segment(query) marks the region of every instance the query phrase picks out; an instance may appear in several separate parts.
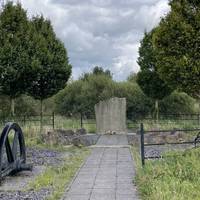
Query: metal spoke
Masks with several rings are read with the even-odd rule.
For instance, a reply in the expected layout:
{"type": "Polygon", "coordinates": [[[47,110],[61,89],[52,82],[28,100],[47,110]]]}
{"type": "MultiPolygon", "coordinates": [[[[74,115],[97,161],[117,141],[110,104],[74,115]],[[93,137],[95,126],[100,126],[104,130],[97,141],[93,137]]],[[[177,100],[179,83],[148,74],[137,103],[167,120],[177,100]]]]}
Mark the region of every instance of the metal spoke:
{"type": "Polygon", "coordinates": [[[7,136],[5,143],[6,151],[9,164],[10,163],[14,161],[14,160],[11,148],[10,143],[8,138],[7,136]]]}

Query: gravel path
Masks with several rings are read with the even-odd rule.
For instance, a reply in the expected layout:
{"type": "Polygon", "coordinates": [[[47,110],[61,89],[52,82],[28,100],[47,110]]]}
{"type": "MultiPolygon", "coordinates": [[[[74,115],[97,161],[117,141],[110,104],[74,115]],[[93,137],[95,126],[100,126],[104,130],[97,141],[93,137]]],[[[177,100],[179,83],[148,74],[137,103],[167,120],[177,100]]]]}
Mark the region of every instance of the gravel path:
{"type": "Polygon", "coordinates": [[[179,145],[181,144],[171,145],[167,144],[165,145],[161,145],[149,146],[145,146],[145,157],[159,157],[163,155],[165,153],[171,151],[184,151],[184,150],[193,148],[195,146],[192,144],[183,144],[179,145]]]}
{"type": "Polygon", "coordinates": [[[63,153],[56,151],[51,150],[43,149],[27,148],[26,153],[27,151],[27,163],[34,163],[32,164],[37,166],[40,165],[56,166],[62,163],[63,161],[63,153]]]}
{"type": "Polygon", "coordinates": [[[27,163],[33,163],[34,168],[32,172],[21,172],[15,176],[11,177],[6,177],[2,182],[2,186],[0,186],[0,199],[3,200],[43,200],[51,193],[51,189],[49,188],[42,188],[41,190],[37,191],[32,191],[22,192],[22,189],[24,189],[32,179],[40,173],[41,173],[45,170],[45,166],[57,166],[63,162],[63,153],[55,151],[32,148],[27,148],[27,163]]]}
{"type": "Polygon", "coordinates": [[[46,196],[47,197],[50,193],[50,190],[48,189],[43,189],[41,190],[36,192],[32,191],[24,192],[19,191],[13,192],[0,192],[0,199],[3,200],[44,200],[46,196]]]}

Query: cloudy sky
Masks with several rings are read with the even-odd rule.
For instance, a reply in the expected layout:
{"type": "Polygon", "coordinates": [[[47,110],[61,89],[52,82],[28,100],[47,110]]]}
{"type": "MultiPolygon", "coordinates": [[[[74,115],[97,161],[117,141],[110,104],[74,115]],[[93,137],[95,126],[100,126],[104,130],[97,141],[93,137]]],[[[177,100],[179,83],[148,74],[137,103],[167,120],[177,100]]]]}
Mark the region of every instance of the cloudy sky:
{"type": "Polygon", "coordinates": [[[58,37],[63,41],[68,51],[68,55],[73,66],[73,79],[77,79],[82,73],[90,71],[96,65],[101,66],[112,71],[115,80],[125,80],[131,72],[136,72],[140,69],[136,62],[138,55],[138,51],[139,43],[143,36],[145,30],[151,30],[160,20],[161,16],[163,16],[169,11],[168,0],[21,0],[22,5],[28,12],[30,16],[42,13],[45,17],[51,20],[58,37]]]}

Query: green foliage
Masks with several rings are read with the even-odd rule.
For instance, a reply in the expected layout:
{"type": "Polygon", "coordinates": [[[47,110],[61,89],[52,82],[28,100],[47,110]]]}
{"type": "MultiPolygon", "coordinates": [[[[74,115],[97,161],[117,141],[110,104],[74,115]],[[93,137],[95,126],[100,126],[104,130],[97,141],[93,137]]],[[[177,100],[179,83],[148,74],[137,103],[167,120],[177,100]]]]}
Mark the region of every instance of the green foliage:
{"type": "Polygon", "coordinates": [[[33,57],[32,68],[32,73],[28,76],[32,76],[32,80],[28,89],[28,93],[36,99],[42,100],[47,98],[55,94],[60,90],[64,88],[67,81],[71,73],[71,66],[68,62],[67,54],[66,50],[64,46],[59,39],[57,39],[51,24],[50,21],[46,20],[41,16],[39,17],[34,17],[31,22],[32,28],[32,53],[33,57]]]}
{"type": "Polygon", "coordinates": [[[138,85],[139,84],[129,81],[127,82],[116,83],[114,95],[117,97],[126,98],[127,102],[127,114],[128,118],[134,118],[143,117],[149,114],[151,110],[152,106],[152,102],[142,91],[138,85]]]}
{"type": "Polygon", "coordinates": [[[112,79],[112,75],[110,70],[106,69],[108,70],[105,70],[101,67],[95,66],[97,67],[94,67],[91,73],[85,73],[82,75],[83,76],[79,78],[82,80],[87,80],[90,76],[95,75],[104,75],[111,79],[112,79]]]}
{"type": "Polygon", "coordinates": [[[8,2],[5,6],[0,14],[0,69],[1,79],[0,77],[1,93],[7,95],[11,98],[14,98],[26,91],[29,75],[28,77],[28,72],[30,69],[30,57],[29,53],[30,47],[30,24],[27,17],[26,11],[22,8],[20,4],[15,5],[14,6],[12,2],[8,2]]]}
{"type": "Polygon", "coordinates": [[[100,100],[104,100],[114,96],[114,82],[108,76],[103,74],[98,74],[100,75],[88,75],[87,79],[75,81],[67,85],[65,89],[58,94],[55,98],[57,105],[57,110],[62,114],[69,114],[69,113],[73,114],[82,113],[88,115],[94,114],[94,105],[100,101],[100,100]]]}
{"type": "Polygon", "coordinates": [[[162,79],[168,83],[171,87],[180,89],[185,92],[196,97],[200,97],[200,81],[199,77],[200,71],[200,54],[199,50],[200,46],[200,5],[199,1],[185,0],[172,0],[170,2],[171,10],[167,16],[163,18],[158,27],[157,27],[153,36],[153,42],[156,50],[157,64],[158,71],[162,79]]]}
{"type": "Polygon", "coordinates": [[[145,33],[145,35],[142,41],[141,40],[141,45],[139,49],[139,54],[138,63],[140,66],[141,70],[138,74],[137,77],[137,81],[139,85],[145,94],[149,97],[156,100],[160,100],[167,96],[171,93],[171,90],[162,79],[160,79],[158,72],[157,74],[156,57],[156,53],[153,46],[152,41],[152,37],[153,31],[149,33],[145,33]]]}
{"type": "Polygon", "coordinates": [[[172,200],[170,199],[177,200],[186,200],[184,199],[193,200],[198,200],[200,195],[199,184],[200,186],[200,162],[199,158],[200,154],[200,149],[193,150],[189,150],[184,152],[185,153],[179,152],[169,153],[167,158],[154,161],[147,161],[145,167],[141,168],[139,164],[140,160],[136,157],[137,163],[137,173],[136,182],[138,186],[139,191],[144,200],[152,200],[159,199],[172,200]]]}
{"type": "Polygon", "coordinates": [[[133,82],[137,82],[137,73],[133,72],[127,77],[127,81],[133,82]]]}
{"type": "Polygon", "coordinates": [[[163,99],[160,103],[160,111],[162,114],[169,113],[173,113],[180,114],[189,113],[187,114],[197,113],[197,109],[196,111],[195,106],[196,101],[185,93],[181,93],[176,91],[169,96],[163,99]]]}
{"type": "Polygon", "coordinates": [[[82,101],[84,97],[82,95],[82,90],[84,82],[82,80],[78,80],[71,83],[67,84],[66,88],[62,90],[55,96],[56,108],[57,112],[58,112],[64,115],[69,115],[72,113],[79,113],[83,112],[84,108],[82,101]]]}

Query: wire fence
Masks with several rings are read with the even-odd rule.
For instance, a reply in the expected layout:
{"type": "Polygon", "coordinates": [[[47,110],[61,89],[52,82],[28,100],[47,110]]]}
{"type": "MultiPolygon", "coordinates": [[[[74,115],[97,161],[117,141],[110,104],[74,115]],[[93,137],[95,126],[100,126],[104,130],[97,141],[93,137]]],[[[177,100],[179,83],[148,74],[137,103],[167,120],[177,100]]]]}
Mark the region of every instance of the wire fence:
{"type": "Polygon", "coordinates": [[[56,115],[55,113],[50,113],[52,114],[44,114],[41,119],[41,115],[25,115],[10,117],[10,116],[0,119],[0,123],[2,127],[3,126],[8,122],[14,122],[18,123],[22,127],[26,126],[31,127],[40,127],[42,122],[42,127],[48,127],[51,129],[77,129],[84,128],[86,129],[90,132],[95,132],[96,130],[96,122],[95,117],[94,115],[88,116],[83,115],[67,116],[56,115]]]}
{"type": "Polygon", "coordinates": [[[144,125],[145,124],[141,123],[140,128],[139,135],[140,133],[140,146],[141,160],[143,167],[145,164],[145,160],[148,159],[156,159],[163,158],[169,155],[166,154],[166,153],[173,150],[177,150],[181,151],[187,149],[196,148],[199,146],[200,142],[200,128],[186,129],[182,129],[160,130],[145,130],[144,125]]]}
{"type": "MultiPolygon", "coordinates": [[[[166,114],[160,116],[159,121],[157,121],[151,116],[142,118],[134,115],[127,115],[127,130],[130,132],[137,132],[140,128],[140,124],[143,123],[147,129],[152,130],[157,129],[190,128],[198,128],[200,125],[200,114],[166,114]]],[[[88,132],[92,133],[96,133],[96,122],[95,115],[90,115],[78,114],[70,116],[65,116],[53,113],[49,114],[44,114],[42,118],[42,126],[51,128],[52,129],[74,129],[85,128],[88,132]]],[[[41,125],[41,115],[20,115],[22,116],[6,117],[0,119],[1,127],[8,121],[20,123],[20,126],[36,127],[41,125]]]]}

